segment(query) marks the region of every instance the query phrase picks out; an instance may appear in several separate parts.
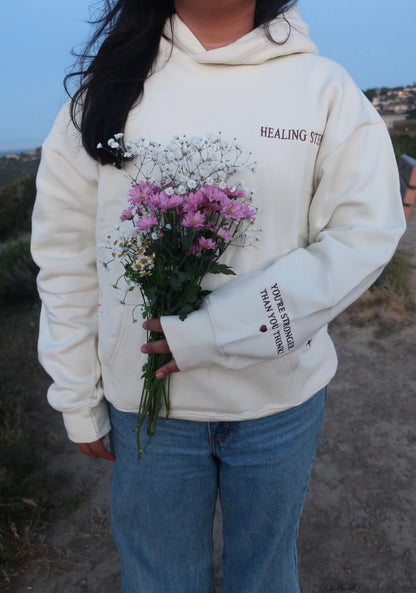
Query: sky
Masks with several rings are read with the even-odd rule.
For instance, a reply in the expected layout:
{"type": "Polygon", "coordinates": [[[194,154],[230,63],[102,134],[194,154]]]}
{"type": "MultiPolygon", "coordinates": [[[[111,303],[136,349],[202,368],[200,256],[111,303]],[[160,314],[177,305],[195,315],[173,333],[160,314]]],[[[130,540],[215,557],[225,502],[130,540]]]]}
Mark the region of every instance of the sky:
{"type": "MultiPolygon", "coordinates": [[[[34,148],[41,145],[66,97],[62,84],[63,77],[73,62],[70,49],[83,46],[90,30],[86,22],[90,15],[89,5],[102,6],[101,0],[14,0],[3,3],[0,24],[0,151],[34,148]]],[[[338,62],[348,70],[362,90],[384,86],[391,87],[416,84],[416,0],[404,0],[394,3],[383,0],[299,0],[299,8],[304,19],[310,25],[312,38],[317,44],[321,54],[338,62]]]]}

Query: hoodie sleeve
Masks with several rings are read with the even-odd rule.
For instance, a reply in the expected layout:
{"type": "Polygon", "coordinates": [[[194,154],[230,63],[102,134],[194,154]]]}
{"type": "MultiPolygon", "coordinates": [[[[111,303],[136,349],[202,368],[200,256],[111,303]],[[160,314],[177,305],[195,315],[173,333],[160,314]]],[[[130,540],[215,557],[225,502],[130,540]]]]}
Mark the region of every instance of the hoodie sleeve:
{"type": "Polygon", "coordinates": [[[69,119],[68,106],[64,106],[42,148],[42,156],[37,179],[37,195],[32,222],[32,255],[40,269],[38,277],[38,288],[42,303],[39,338],[39,360],[54,381],[48,392],[49,404],[63,413],[65,425],[70,439],[76,442],[92,442],[104,436],[110,429],[100,378],[101,374],[97,353],[97,314],[98,290],[95,237],[98,166],[85,152],[80,143],[79,136],[69,119]]]}
{"type": "Polygon", "coordinates": [[[172,316],[162,318],[163,330],[180,370],[219,365],[232,370],[248,367],[263,360],[283,356],[307,344],[318,330],[325,326],[364,292],[374,282],[394,253],[399,239],[405,228],[396,163],[386,125],[356,91],[352,100],[344,97],[333,104],[316,164],[314,193],[311,200],[309,214],[309,245],[305,248],[299,248],[279,258],[267,269],[238,277],[211,293],[200,310],[193,313],[183,322],[172,316]],[[363,118],[360,111],[367,112],[363,118]]]}

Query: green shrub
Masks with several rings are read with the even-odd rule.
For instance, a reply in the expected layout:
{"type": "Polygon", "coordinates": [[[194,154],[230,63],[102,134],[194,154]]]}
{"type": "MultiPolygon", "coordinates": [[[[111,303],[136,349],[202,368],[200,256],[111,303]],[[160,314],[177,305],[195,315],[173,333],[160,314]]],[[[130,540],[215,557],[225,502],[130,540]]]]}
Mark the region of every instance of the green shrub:
{"type": "Polygon", "coordinates": [[[31,256],[30,251],[30,235],[27,233],[21,235],[16,239],[8,242],[1,246],[0,251],[0,299],[9,302],[17,300],[34,300],[37,298],[36,281],[36,277],[38,269],[31,256]]]}
{"type": "Polygon", "coordinates": [[[399,135],[392,135],[392,141],[394,150],[397,160],[402,154],[406,154],[412,158],[416,158],[416,136],[403,133],[399,135]]]}
{"type": "Polygon", "coordinates": [[[17,236],[20,232],[30,232],[31,228],[31,216],[36,194],[35,177],[15,180],[0,188],[0,242],[4,242],[7,240],[17,236]]]}

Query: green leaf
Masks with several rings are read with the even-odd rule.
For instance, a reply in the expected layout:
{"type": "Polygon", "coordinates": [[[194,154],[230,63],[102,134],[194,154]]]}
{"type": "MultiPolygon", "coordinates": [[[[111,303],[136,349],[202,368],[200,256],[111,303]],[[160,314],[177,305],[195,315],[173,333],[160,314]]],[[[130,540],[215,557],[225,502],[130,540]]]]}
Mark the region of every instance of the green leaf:
{"type": "Polygon", "coordinates": [[[183,322],[187,316],[195,310],[195,308],[193,305],[189,304],[188,305],[184,305],[179,311],[178,313],[179,317],[183,322]]]}
{"type": "Polygon", "coordinates": [[[214,262],[211,267],[209,271],[209,273],[214,274],[235,275],[236,275],[234,271],[229,266],[225,264],[221,264],[214,262]]]}
{"type": "Polygon", "coordinates": [[[184,283],[192,281],[188,274],[185,273],[179,270],[176,270],[172,275],[170,279],[169,280],[169,284],[173,291],[179,292],[181,289],[184,283]]]}

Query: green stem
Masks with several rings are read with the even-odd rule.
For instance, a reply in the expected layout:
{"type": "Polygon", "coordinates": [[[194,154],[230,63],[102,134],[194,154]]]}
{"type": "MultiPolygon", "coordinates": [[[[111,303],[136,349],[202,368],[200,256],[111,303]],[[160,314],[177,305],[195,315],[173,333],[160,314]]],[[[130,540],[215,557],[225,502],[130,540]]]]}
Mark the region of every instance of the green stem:
{"type": "MultiPolygon", "coordinates": [[[[151,354],[143,367],[143,387],[140,402],[137,423],[136,432],[138,452],[138,459],[140,460],[141,456],[155,434],[157,421],[164,402],[166,413],[166,421],[169,417],[170,403],[170,381],[161,380],[156,377],[156,371],[162,366],[171,360],[171,354],[151,354]],[[146,431],[147,439],[143,447],[141,442],[140,433],[142,427],[147,420],[146,431]]],[[[148,337],[149,342],[161,339],[161,334],[154,332],[149,332],[148,337]]]]}

